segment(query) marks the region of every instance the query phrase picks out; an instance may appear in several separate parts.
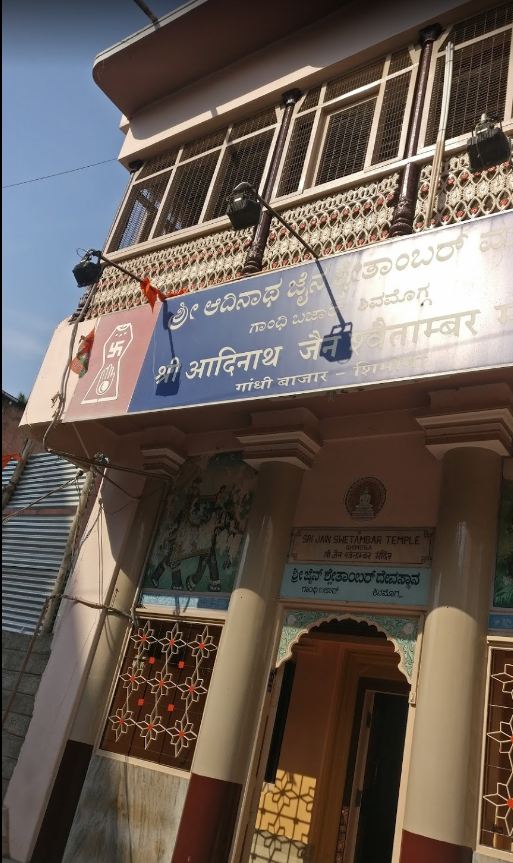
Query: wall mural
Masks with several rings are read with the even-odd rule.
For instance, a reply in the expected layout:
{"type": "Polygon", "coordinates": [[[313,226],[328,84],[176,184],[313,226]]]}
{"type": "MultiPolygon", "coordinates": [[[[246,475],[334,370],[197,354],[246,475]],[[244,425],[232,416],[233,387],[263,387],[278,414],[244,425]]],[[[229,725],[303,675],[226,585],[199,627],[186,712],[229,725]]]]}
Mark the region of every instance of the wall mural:
{"type": "Polygon", "coordinates": [[[229,593],[233,588],[240,558],[242,542],[250,508],[256,473],[243,462],[239,453],[223,453],[210,458],[204,456],[190,459],[184,464],[167,498],[142,585],[142,597],[146,594],[229,593]]]}
{"type": "Polygon", "coordinates": [[[497,550],[496,570],[494,586],[493,607],[499,609],[513,609],[513,480],[503,479],[500,511],[499,518],[499,530],[497,550]]]}

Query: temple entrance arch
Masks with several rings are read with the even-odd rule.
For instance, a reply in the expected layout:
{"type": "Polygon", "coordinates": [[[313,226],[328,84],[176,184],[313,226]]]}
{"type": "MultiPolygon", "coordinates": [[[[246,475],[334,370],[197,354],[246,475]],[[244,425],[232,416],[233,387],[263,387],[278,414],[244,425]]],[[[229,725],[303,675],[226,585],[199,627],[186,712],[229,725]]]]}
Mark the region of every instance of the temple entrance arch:
{"type": "Polygon", "coordinates": [[[311,863],[392,863],[397,811],[403,766],[404,744],[410,703],[414,701],[421,616],[380,614],[363,611],[293,609],[285,609],[276,660],[275,684],[271,695],[253,801],[243,854],[237,860],[255,863],[291,863],[307,860],[311,863]]]}

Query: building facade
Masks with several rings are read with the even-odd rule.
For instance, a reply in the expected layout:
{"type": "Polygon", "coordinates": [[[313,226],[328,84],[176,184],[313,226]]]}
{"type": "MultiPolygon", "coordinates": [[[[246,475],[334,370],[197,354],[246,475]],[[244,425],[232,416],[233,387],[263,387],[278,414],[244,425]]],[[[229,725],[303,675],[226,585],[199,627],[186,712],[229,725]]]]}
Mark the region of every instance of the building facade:
{"type": "Polygon", "coordinates": [[[132,176],[102,253],[111,263],[54,334],[22,422],[51,449],[104,477],[67,587],[74,600],[61,609],[28,733],[5,797],[11,858],[19,863],[115,861],[221,863],[452,863],[513,860],[512,688],[513,678],[513,408],[512,169],[509,157],[471,172],[466,144],[480,116],[497,117],[507,138],[513,131],[513,6],[438,0],[427,8],[396,0],[385,7],[320,0],[315,4],[193,2],[97,57],[93,77],[123,114],[121,160],[132,176]],[[248,182],[294,231],[262,205],[255,226],[235,230],[225,214],[235,186],[248,182]],[[69,377],[55,402],[71,338],[76,349],[92,343],[86,374],[69,377]]]}

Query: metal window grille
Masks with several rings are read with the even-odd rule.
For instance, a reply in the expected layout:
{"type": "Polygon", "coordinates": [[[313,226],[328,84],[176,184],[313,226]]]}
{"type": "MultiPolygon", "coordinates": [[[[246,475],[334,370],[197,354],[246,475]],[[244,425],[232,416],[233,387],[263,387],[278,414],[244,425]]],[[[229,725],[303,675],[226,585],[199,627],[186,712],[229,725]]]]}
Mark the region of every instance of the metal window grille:
{"type": "Polygon", "coordinates": [[[231,130],[228,140],[232,141],[268,127],[276,123],[276,110],[274,107],[259,113],[253,117],[234,125],[231,130]]]}
{"type": "Polygon", "coordinates": [[[230,145],[226,149],[216,184],[213,191],[208,214],[208,218],[216,218],[226,213],[227,196],[239,182],[246,181],[257,187],[260,185],[269,150],[273,137],[273,129],[263,133],[230,145]]]}
{"type": "Polygon", "coordinates": [[[317,176],[317,183],[321,184],[362,170],[365,161],[376,100],[373,98],[349,107],[334,114],[329,119],[326,139],[317,176]]]}
{"type": "MultiPolygon", "coordinates": [[[[467,45],[455,51],[452,83],[446,137],[451,138],[470,132],[482,113],[496,114],[500,119],[504,118],[511,31],[503,32],[467,45]]],[[[431,103],[426,132],[425,144],[430,145],[436,142],[441,103],[444,68],[444,56],[437,58],[431,103]]]]}
{"type": "Polygon", "coordinates": [[[115,250],[143,242],[148,239],[152,228],[166,188],[170,172],[157,175],[154,179],[134,183],[123,214],[109,246],[110,250],[115,250]]]}
{"type": "Polygon", "coordinates": [[[471,18],[456,24],[452,30],[451,39],[455,45],[457,45],[483,35],[513,22],[513,3],[507,3],[484,12],[471,18]]]}
{"type": "Polygon", "coordinates": [[[196,140],[186,145],[183,150],[181,161],[204,153],[212,149],[220,147],[223,143],[226,135],[226,128],[212,134],[196,140]]]}
{"type": "Polygon", "coordinates": [[[155,235],[160,236],[196,224],[199,220],[219,156],[218,150],[205,156],[188,162],[177,168],[171,186],[155,235]]]}
{"type": "Polygon", "coordinates": [[[328,83],[326,90],[326,100],[328,101],[340,96],[348,93],[360,87],[379,80],[382,76],[383,72],[384,59],[383,58],[371,65],[363,67],[341,77],[333,80],[328,83]]]}
{"type": "Polygon", "coordinates": [[[383,102],[380,114],[380,118],[373,155],[372,164],[378,163],[396,157],[398,152],[407,98],[409,89],[411,72],[387,80],[385,87],[383,102]]]}
{"type": "MultiPolygon", "coordinates": [[[[305,167],[310,183],[324,183],[361,171],[368,164],[375,164],[401,156],[399,145],[406,121],[405,112],[412,73],[396,74],[412,66],[410,51],[406,48],[309,90],[299,103],[277,186],[278,197],[297,191],[305,167]],[[322,153],[319,158],[319,134],[325,125],[323,116],[330,102],[344,96],[345,106],[328,117],[322,153]],[[355,103],[358,89],[367,85],[379,85],[382,96],[355,103]],[[376,103],[381,115],[372,121],[376,103]],[[397,75],[384,81],[383,76],[387,68],[387,76],[397,75]]],[[[245,179],[258,186],[261,181],[278,116],[277,107],[271,107],[226,129],[219,130],[185,145],[181,151],[176,148],[147,161],[133,182],[109,243],[110,252],[143,242],[153,236],[160,236],[225,214],[227,196],[238,182],[245,179]],[[161,202],[173,169],[176,173],[169,186],[168,201],[161,202]]],[[[484,110],[504,118],[511,31],[492,32],[510,25],[513,19],[513,3],[506,3],[453,26],[450,36],[456,46],[447,138],[456,137],[470,132],[484,110]]],[[[424,146],[433,145],[437,136],[443,82],[444,56],[442,47],[436,61],[431,99],[428,110],[424,146]]]]}
{"type": "Polygon", "coordinates": [[[283,167],[278,191],[278,195],[284,195],[292,193],[298,189],[304,162],[309,143],[315,115],[312,112],[306,115],[298,117],[295,124],[287,151],[283,167]]]}
{"type": "Polygon", "coordinates": [[[154,619],[145,617],[138,620],[138,625],[132,628],[122,664],[117,679],[113,697],[100,745],[103,750],[185,770],[190,770],[223,625],[174,618],[154,619]]]}
{"type": "Polygon", "coordinates": [[[147,177],[162,170],[170,168],[175,164],[179,151],[176,149],[170,152],[166,152],[146,161],[136,179],[139,180],[147,177]]]}
{"type": "Polygon", "coordinates": [[[306,110],[316,107],[318,104],[321,91],[320,85],[319,87],[309,90],[305,95],[302,102],[299,107],[298,112],[299,114],[306,110]]]}
{"type": "Polygon", "coordinates": [[[389,74],[392,74],[403,70],[411,66],[412,62],[409,51],[408,49],[404,49],[393,54],[390,61],[389,74]]]}

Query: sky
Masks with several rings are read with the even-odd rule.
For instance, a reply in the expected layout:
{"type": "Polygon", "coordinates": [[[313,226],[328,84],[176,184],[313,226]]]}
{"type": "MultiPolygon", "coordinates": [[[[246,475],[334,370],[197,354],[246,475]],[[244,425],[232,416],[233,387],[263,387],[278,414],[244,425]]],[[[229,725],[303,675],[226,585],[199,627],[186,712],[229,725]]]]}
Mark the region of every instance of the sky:
{"type": "MultiPolygon", "coordinates": [[[[77,287],[71,270],[79,260],[76,248],[102,248],[130,176],[116,160],[124,137],[119,129],[120,113],[92,80],[92,64],[97,53],[151,23],[133,0],[2,0],[3,78],[2,82],[3,162],[2,311],[2,388],[13,395],[29,395],[56,325],[74,311],[82,292],[77,287]],[[114,161],[79,172],[7,188],[11,184],[109,159],[114,161]]],[[[146,5],[159,17],[181,4],[180,0],[147,0],[146,5]]]]}

